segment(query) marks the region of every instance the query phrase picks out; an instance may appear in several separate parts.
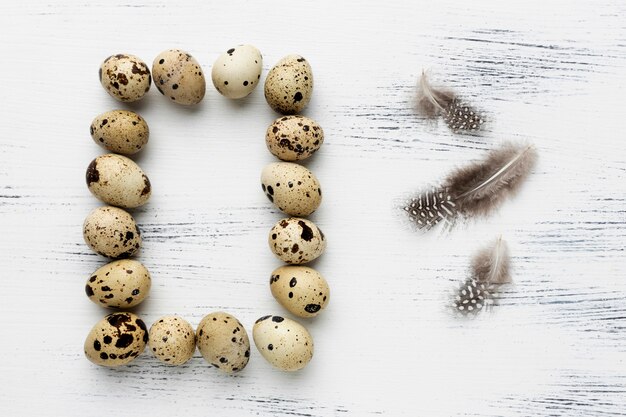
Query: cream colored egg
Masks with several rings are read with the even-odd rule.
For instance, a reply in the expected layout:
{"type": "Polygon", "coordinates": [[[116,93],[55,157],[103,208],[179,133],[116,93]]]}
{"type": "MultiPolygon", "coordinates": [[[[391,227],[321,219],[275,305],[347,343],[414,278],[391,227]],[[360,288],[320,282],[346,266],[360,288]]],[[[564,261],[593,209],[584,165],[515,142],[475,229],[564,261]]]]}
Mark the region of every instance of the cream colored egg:
{"type": "Polygon", "coordinates": [[[155,357],[162,362],[171,365],[181,365],[187,362],[193,355],[195,351],[196,345],[195,335],[193,327],[185,320],[177,316],[163,316],[151,326],[149,333],[149,347],[155,357]]]}
{"type": "Polygon", "coordinates": [[[104,206],[95,209],[88,215],[83,224],[83,232],[84,240],[92,250],[101,255],[112,258],[127,258],[134,255],[140,248],[142,243],[140,232],[133,217],[128,213],[120,208],[109,206],[104,206]]]}
{"type": "Polygon", "coordinates": [[[96,304],[104,307],[115,308],[131,308],[139,304],[145,299],[149,292],[151,287],[151,279],[150,274],[144,265],[137,261],[128,259],[114,261],[101,267],[94,272],[87,281],[85,288],[86,293],[90,300],[96,304]]]}
{"type": "Polygon", "coordinates": [[[118,312],[108,315],[96,324],[92,329],[85,340],[84,349],[85,354],[90,361],[98,365],[109,367],[114,367],[127,364],[136,358],[145,348],[148,338],[148,334],[145,323],[135,314],[128,312],[118,312]]]}
{"type": "Polygon", "coordinates": [[[197,60],[187,52],[177,49],[172,49],[161,52],[153,61],[152,72],[157,90],[174,102],[183,105],[191,105],[198,104],[204,97],[206,89],[206,83],[203,71],[197,60]]]}
{"type": "Polygon", "coordinates": [[[259,50],[255,47],[251,45],[240,45],[230,49],[219,56],[213,65],[212,70],[212,80],[215,87],[223,96],[233,99],[238,99],[248,96],[257,86],[260,82],[260,78],[262,70],[262,56],[259,50]]]}
{"type": "Polygon", "coordinates": [[[304,266],[282,266],[273,271],[270,278],[270,287],[272,294],[277,301],[290,312],[300,317],[307,318],[316,316],[327,306],[330,296],[330,290],[327,281],[314,269],[304,266]]]}
{"type": "Polygon", "coordinates": [[[86,181],[89,189],[93,195],[105,203],[124,208],[136,208],[146,203],[150,197],[151,193],[151,185],[149,180],[143,171],[135,162],[128,158],[117,154],[105,154],[94,159],[89,165],[86,174],[86,181]]]}
{"type": "Polygon", "coordinates": [[[321,230],[312,222],[306,219],[300,218],[285,218],[276,223],[269,233],[268,243],[273,253],[282,261],[289,264],[305,264],[319,257],[324,251],[326,247],[325,237],[321,230]]]}
{"type": "Polygon", "coordinates": [[[284,161],[297,161],[306,159],[316,152],[322,146],[324,139],[324,133],[320,125],[312,119],[298,115],[284,116],[277,119],[269,126],[266,132],[266,144],[270,152],[278,158],[284,161]]]}
{"type": "Polygon", "coordinates": [[[119,54],[110,56],[100,65],[99,76],[102,85],[109,95],[118,100],[124,102],[133,102],[141,99],[149,91],[151,83],[151,75],[147,65],[139,58],[133,55],[127,54],[119,54]]]}
{"type": "Polygon", "coordinates": [[[322,200],[322,191],[318,180],[313,173],[303,166],[294,163],[282,162],[268,164],[263,170],[261,176],[262,188],[269,200],[282,211],[287,214],[293,216],[307,216],[314,212],[319,206],[322,200]]]}
{"type": "Polygon", "coordinates": [[[250,352],[250,344],[247,332],[241,322],[231,315],[224,312],[215,312],[204,317],[198,326],[196,331],[198,348],[205,360],[215,367],[226,373],[232,373],[240,371],[245,368],[249,360],[250,352]]]}
{"type": "Polygon", "coordinates": [[[264,91],[266,100],[272,109],[283,114],[293,114],[300,113],[310,101],[313,89],[313,77],[312,70],[308,62],[301,55],[288,55],[280,60],[269,72],[266,78],[264,86],[264,91]]]}
{"type": "Polygon", "coordinates": [[[149,129],[145,120],[136,113],[126,110],[113,110],[99,115],[92,122],[90,128],[91,136],[95,143],[112,152],[127,155],[131,155],[140,151],[147,143],[149,139],[149,129]]]}
{"type": "Polygon", "coordinates": [[[253,338],[256,346],[260,353],[269,363],[278,368],[285,371],[296,371],[305,367],[312,358],[314,350],[313,340],[309,332],[305,327],[293,320],[274,315],[272,316],[265,316],[257,320],[253,328],[253,338]]]}

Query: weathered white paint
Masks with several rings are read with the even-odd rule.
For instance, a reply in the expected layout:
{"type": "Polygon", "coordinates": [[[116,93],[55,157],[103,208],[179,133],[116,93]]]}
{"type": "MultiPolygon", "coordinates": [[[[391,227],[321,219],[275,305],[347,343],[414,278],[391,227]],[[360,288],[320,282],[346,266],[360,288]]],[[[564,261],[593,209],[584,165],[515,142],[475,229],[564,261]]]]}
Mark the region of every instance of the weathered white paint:
{"type": "Polygon", "coordinates": [[[623,124],[626,83],[626,4],[618,0],[584,1],[242,2],[111,1],[105,2],[4,2],[0,7],[2,120],[0,124],[0,325],[1,331],[0,416],[168,415],[271,416],[301,415],[472,416],[626,415],[625,207],[626,149],[623,124]],[[278,265],[266,245],[266,233],[281,215],[265,200],[258,181],[263,165],[273,160],[264,143],[264,130],[274,117],[259,90],[242,102],[226,101],[211,86],[201,107],[183,109],[164,100],[154,88],[143,102],[128,107],[105,95],[96,78],[98,63],[111,53],[131,52],[150,62],[163,48],[187,48],[208,71],[220,52],[241,42],[253,43],[263,51],[265,72],[282,56],[298,52],[310,60],[316,79],[314,97],[305,113],[322,124],[327,136],[325,146],[307,165],[319,178],[325,190],[323,205],[313,217],[330,240],[327,252],[314,266],[327,277],[333,293],[329,307],[318,319],[306,322],[316,341],[316,354],[308,369],[294,375],[274,371],[254,349],[249,367],[237,377],[219,375],[197,355],[188,365],[175,369],[160,364],[147,352],[124,370],[98,369],[83,358],[82,343],[90,328],[105,312],[86,300],[83,281],[106,260],[90,252],[82,240],[81,225],[86,214],[98,204],[84,185],[85,166],[102,151],[89,139],[88,126],[94,115],[121,106],[139,111],[152,128],[149,146],[135,159],[153,180],[154,194],[149,204],[134,213],[144,232],[145,245],[139,259],[154,273],[151,297],[136,311],[150,323],[163,314],[178,313],[196,325],[208,312],[225,309],[240,318],[250,332],[255,318],[284,310],[270,297],[268,275],[278,265]],[[503,139],[535,142],[541,162],[521,193],[492,218],[460,229],[446,237],[414,234],[397,217],[393,205],[407,193],[436,180],[463,161],[478,158],[503,139]],[[493,314],[469,321],[454,319],[444,307],[450,290],[463,279],[471,254],[501,232],[513,254],[515,282],[493,314]],[[431,68],[433,81],[448,84],[487,111],[491,122],[484,137],[453,136],[442,124],[431,126],[413,115],[411,101],[421,68],[431,68]]]}

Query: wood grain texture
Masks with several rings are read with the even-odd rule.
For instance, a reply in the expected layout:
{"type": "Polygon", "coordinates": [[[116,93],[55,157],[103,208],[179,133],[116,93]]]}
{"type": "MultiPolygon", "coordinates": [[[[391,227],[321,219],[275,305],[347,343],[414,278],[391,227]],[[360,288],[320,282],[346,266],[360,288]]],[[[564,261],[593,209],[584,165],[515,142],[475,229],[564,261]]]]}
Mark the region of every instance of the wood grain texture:
{"type": "Polygon", "coordinates": [[[626,144],[623,133],[626,87],[626,4],[618,0],[580,1],[299,2],[103,1],[5,2],[0,6],[3,116],[0,125],[0,325],[1,329],[0,416],[71,416],[116,414],[260,416],[553,416],[626,415],[626,255],[626,144]],[[122,370],[99,369],[84,359],[81,345],[91,326],[106,313],[84,297],[84,280],[106,260],[92,253],[82,241],[81,222],[97,204],[83,182],[88,162],[103,151],[90,140],[88,126],[95,115],[119,107],[139,111],[151,128],[150,144],[136,159],[155,186],[150,204],[133,212],[146,239],[139,259],[153,272],[152,295],[136,310],[149,324],[164,314],[180,314],[195,326],[209,311],[226,310],[238,317],[250,332],[255,318],[283,310],[272,298],[267,284],[270,272],[279,265],[266,246],[267,232],[281,216],[265,199],[259,185],[260,169],[273,158],[265,148],[264,131],[275,117],[258,89],[247,99],[237,103],[222,98],[210,85],[202,105],[188,110],[164,101],[154,88],[139,105],[120,105],[103,93],[96,76],[99,63],[111,53],[130,52],[149,62],[161,51],[175,46],[190,51],[207,71],[220,52],[245,41],[263,51],[265,72],[285,54],[300,53],[310,61],[316,78],[314,97],[305,113],[319,122],[327,133],[324,146],[306,165],[316,173],[325,191],[321,208],[312,217],[329,238],[328,251],[314,265],[328,280],[333,294],[327,311],[306,323],[316,342],[313,362],[299,374],[283,374],[271,368],[254,349],[249,366],[235,378],[218,374],[197,355],[179,369],[161,365],[147,352],[122,370]],[[519,195],[491,218],[458,229],[446,237],[414,234],[397,215],[401,200],[465,161],[478,158],[503,139],[536,143],[541,161],[519,195]],[[510,244],[515,284],[505,289],[499,309],[474,320],[456,320],[446,307],[451,290],[464,278],[472,253],[500,233],[510,244]],[[422,68],[431,68],[433,82],[448,85],[487,111],[490,122],[482,137],[455,136],[442,124],[428,124],[413,113],[414,88],[422,68]]]}

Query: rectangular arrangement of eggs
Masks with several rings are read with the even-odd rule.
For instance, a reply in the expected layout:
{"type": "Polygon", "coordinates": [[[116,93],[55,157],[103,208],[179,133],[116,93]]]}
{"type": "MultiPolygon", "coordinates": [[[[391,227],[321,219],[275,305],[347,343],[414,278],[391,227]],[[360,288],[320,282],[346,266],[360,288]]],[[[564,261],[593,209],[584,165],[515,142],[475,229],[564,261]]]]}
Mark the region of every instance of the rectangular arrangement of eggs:
{"type": "MultiPolygon", "coordinates": [[[[234,316],[225,311],[209,312],[195,328],[183,318],[175,315],[163,315],[148,328],[139,316],[128,311],[148,298],[151,287],[151,277],[147,268],[133,257],[138,254],[142,241],[140,229],[129,211],[149,202],[152,190],[148,175],[130,158],[149,144],[149,126],[139,114],[125,109],[113,109],[96,116],[91,124],[90,133],[95,143],[109,152],[94,159],[87,167],[86,180],[90,193],[105,204],[89,213],[83,224],[84,240],[91,250],[111,260],[91,274],[85,286],[86,295],[95,304],[113,311],[93,326],[84,343],[85,356],[96,365],[115,367],[130,363],[148,347],[152,355],[165,364],[180,365],[190,360],[197,347],[207,363],[226,373],[241,372],[250,359],[250,342],[245,326],[234,316]]],[[[288,216],[278,221],[270,230],[268,240],[270,250],[285,264],[270,274],[269,285],[271,294],[284,309],[298,318],[316,317],[328,304],[330,295],[328,283],[320,273],[304,265],[320,256],[326,248],[325,236],[315,224],[306,218],[319,207],[322,197],[319,181],[313,173],[298,163],[309,157],[321,147],[325,135],[317,122],[300,114],[310,100],[313,89],[313,75],[309,63],[300,55],[287,55],[273,66],[265,78],[264,91],[266,102],[281,116],[270,124],[265,134],[267,148],[280,161],[267,165],[261,172],[262,189],[269,201],[288,216]]],[[[153,84],[166,99],[183,106],[195,106],[204,98],[206,90],[204,70],[193,56],[183,50],[169,49],[154,58],[151,70],[139,57],[128,54],[116,54],[104,59],[98,71],[103,89],[113,98],[124,103],[141,100],[153,84]]],[[[254,323],[252,331],[254,343],[264,359],[281,370],[294,371],[304,368],[312,359],[314,346],[311,334],[300,322],[280,315],[265,315],[254,323]]],[[[261,81],[262,55],[253,45],[239,45],[226,51],[215,60],[211,73],[213,84],[219,93],[230,99],[244,99],[261,81]]]]}

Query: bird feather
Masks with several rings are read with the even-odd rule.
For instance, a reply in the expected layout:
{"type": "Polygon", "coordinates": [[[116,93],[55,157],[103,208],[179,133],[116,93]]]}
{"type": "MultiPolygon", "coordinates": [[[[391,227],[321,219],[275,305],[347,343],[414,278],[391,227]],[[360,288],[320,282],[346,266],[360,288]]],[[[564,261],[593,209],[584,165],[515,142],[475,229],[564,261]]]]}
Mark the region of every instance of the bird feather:
{"type": "Polygon", "coordinates": [[[506,243],[500,236],[495,242],[479,251],[471,261],[470,276],[460,285],[453,304],[455,310],[465,315],[474,314],[489,308],[495,304],[498,288],[502,285],[512,282],[510,274],[510,257],[506,243]]]}
{"type": "Polygon", "coordinates": [[[428,76],[424,70],[421,77],[418,90],[417,103],[418,111],[429,118],[435,118],[446,112],[445,109],[449,107],[456,98],[456,96],[452,91],[444,89],[437,89],[432,86],[428,80],[428,76]]]}
{"type": "Polygon", "coordinates": [[[537,157],[537,152],[533,145],[522,145],[510,143],[505,143],[500,148],[492,150],[484,160],[472,163],[453,172],[437,187],[432,187],[412,198],[404,208],[410,219],[419,229],[428,230],[443,222],[449,225],[455,224],[458,219],[469,219],[475,217],[488,215],[496,209],[508,198],[516,193],[535,165],[537,157]]]}
{"type": "Polygon", "coordinates": [[[453,91],[443,88],[436,88],[431,85],[425,71],[423,71],[420,80],[417,93],[417,111],[425,117],[429,119],[434,119],[438,117],[442,117],[450,129],[456,133],[471,133],[480,129],[485,121],[483,114],[467,103],[462,102],[453,91]]]}

